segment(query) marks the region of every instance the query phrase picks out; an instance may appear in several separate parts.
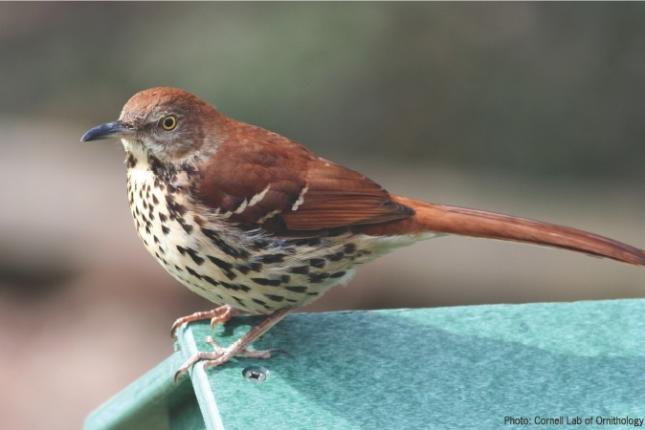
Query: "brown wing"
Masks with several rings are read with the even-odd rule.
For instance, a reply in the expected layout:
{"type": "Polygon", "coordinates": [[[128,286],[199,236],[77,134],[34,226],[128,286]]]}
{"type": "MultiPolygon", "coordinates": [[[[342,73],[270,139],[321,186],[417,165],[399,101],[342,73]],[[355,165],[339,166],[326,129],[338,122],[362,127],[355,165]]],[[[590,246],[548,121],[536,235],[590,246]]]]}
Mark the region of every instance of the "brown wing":
{"type": "Polygon", "coordinates": [[[379,223],[409,217],[414,213],[410,208],[392,200],[389,193],[376,183],[356,172],[316,156],[304,147],[276,134],[257,127],[238,123],[227,123],[225,138],[212,158],[201,172],[201,184],[198,190],[198,198],[203,203],[225,215],[233,222],[249,225],[261,225],[266,228],[284,233],[322,230],[348,226],[379,223]]]}

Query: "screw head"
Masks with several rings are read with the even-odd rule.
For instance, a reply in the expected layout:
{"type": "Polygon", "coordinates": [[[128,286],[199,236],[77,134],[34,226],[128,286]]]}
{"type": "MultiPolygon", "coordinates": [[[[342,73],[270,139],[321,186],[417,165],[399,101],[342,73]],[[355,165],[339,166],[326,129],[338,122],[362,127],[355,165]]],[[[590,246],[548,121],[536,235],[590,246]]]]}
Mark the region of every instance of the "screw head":
{"type": "Polygon", "coordinates": [[[259,366],[250,366],[243,369],[242,374],[245,379],[250,382],[255,383],[261,383],[266,381],[269,374],[269,370],[263,367],[259,366]]]}

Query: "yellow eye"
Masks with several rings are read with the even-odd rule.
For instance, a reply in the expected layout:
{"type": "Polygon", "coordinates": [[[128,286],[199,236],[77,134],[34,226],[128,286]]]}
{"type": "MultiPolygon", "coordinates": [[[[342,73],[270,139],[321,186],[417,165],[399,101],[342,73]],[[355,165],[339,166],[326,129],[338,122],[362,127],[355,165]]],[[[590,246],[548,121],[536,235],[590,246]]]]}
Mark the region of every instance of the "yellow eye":
{"type": "Polygon", "coordinates": [[[169,115],[164,117],[159,122],[162,128],[167,131],[170,131],[176,128],[177,124],[177,119],[174,115],[169,115]]]}

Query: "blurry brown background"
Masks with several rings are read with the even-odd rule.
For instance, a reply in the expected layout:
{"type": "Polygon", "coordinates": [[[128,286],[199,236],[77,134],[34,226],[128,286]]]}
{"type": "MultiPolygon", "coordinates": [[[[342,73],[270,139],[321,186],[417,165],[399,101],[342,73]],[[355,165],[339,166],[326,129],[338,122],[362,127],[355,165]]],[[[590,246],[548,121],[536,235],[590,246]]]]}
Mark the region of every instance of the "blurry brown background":
{"type": "MultiPolygon", "coordinates": [[[[172,352],[168,329],[175,317],[210,306],[168,277],[139,244],[127,207],[122,149],[118,143],[79,144],[80,134],[93,125],[116,118],[123,103],[135,91],[157,85],[181,86],[211,101],[231,116],[269,128],[298,140],[323,155],[364,172],[394,192],[446,203],[503,211],[589,229],[645,247],[645,4],[188,4],[0,4],[0,195],[0,362],[3,388],[0,393],[0,427],[10,429],[77,429],[87,412],[172,352]]],[[[645,270],[563,251],[448,236],[404,249],[363,268],[349,287],[334,290],[309,310],[399,307],[642,297],[645,293],[645,270]]]]}

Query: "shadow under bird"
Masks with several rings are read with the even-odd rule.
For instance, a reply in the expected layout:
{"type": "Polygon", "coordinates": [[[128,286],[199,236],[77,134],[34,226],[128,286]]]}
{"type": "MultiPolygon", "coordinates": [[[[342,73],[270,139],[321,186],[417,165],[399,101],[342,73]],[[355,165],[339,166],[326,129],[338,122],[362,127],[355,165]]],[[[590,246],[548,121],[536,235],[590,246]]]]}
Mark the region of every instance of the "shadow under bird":
{"type": "Polygon", "coordinates": [[[118,120],[93,127],[82,136],[81,141],[120,138],[126,152],[128,200],[137,231],[146,248],[171,275],[190,290],[218,305],[215,309],[179,318],[173,325],[173,331],[182,324],[201,319],[211,319],[212,324],[223,323],[236,314],[264,314],[267,318],[226,349],[213,344],[213,352],[199,352],[181,367],[179,374],[185,373],[195,362],[203,360],[207,366],[220,365],[235,356],[269,358],[274,351],[251,350],[246,347],[281,320],[289,311],[314,301],[331,288],[350,279],[356,266],[367,262],[396,248],[445,233],[526,242],[569,249],[637,265],[645,265],[645,251],[608,238],[576,229],[490,212],[431,203],[391,194],[378,184],[361,174],[316,155],[303,146],[273,132],[229,118],[201,99],[181,89],[159,87],[138,92],[124,106],[118,120]]]}

